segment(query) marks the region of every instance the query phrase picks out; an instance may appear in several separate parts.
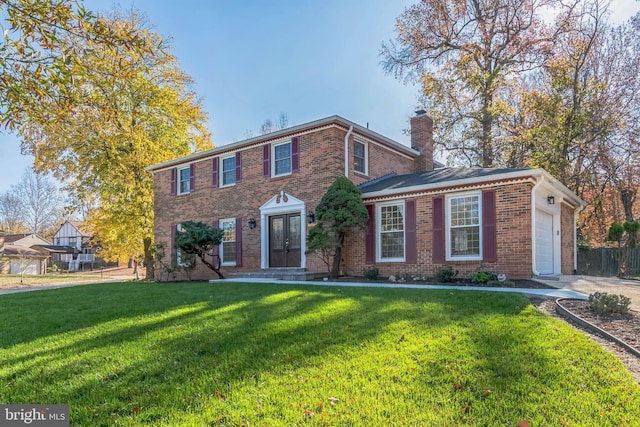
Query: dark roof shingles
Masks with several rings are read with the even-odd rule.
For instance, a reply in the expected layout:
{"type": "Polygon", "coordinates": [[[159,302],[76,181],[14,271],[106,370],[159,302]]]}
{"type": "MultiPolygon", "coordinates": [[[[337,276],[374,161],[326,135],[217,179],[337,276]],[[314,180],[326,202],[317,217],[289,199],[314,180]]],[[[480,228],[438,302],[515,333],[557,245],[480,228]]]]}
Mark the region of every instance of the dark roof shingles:
{"type": "Polygon", "coordinates": [[[484,177],[528,170],[523,168],[474,168],[461,167],[457,168],[441,168],[430,171],[425,171],[411,174],[390,176],[384,179],[370,181],[362,184],[358,187],[363,194],[387,190],[395,190],[423,185],[450,182],[454,186],[456,181],[467,179],[484,177]]]}

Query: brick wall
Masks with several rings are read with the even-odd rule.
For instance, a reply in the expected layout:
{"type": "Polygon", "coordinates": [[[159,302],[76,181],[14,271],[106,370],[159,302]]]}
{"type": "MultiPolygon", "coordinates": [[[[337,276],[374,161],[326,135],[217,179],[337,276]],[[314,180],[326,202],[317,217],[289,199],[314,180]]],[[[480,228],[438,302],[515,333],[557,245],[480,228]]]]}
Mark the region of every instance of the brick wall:
{"type": "MultiPolygon", "coordinates": [[[[344,175],[344,139],[347,131],[335,126],[299,135],[300,153],[300,170],[290,175],[273,178],[262,178],[262,144],[242,149],[242,181],[233,186],[220,188],[212,188],[212,159],[206,159],[195,162],[195,192],[182,195],[171,195],[171,169],[161,170],[154,173],[155,200],[154,207],[155,220],[154,229],[156,243],[165,244],[168,263],[170,254],[172,226],[185,221],[202,221],[210,224],[217,219],[242,217],[243,267],[223,267],[223,273],[235,271],[257,271],[261,268],[260,219],[259,208],[275,195],[283,191],[305,202],[307,209],[314,210],[324,193],[337,177],[344,175]],[[252,230],[248,227],[248,218],[254,218],[259,226],[252,230]]],[[[353,139],[360,136],[353,133],[350,139],[350,177],[357,184],[391,172],[408,173],[414,169],[413,159],[382,147],[374,142],[368,141],[369,165],[368,177],[353,173],[353,139]]],[[[198,260],[197,267],[190,274],[192,279],[207,279],[216,277],[215,273],[204,266],[198,260]]],[[[317,255],[309,255],[307,259],[307,271],[326,271],[326,266],[317,255]]],[[[186,278],[184,273],[176,275],[177,280],[186,278]]]]}
{"type": "MultiPolygon", "coordinates": [[[[496,213],[497,261],[493,263],[484,263],[487,269],[504,273],[511,278],[530,278],[532,274],[531,217],[531,183],[506,184],[496,187],[496,213]]],[[[379,262],[373,265],[366,264],[364,246],[365,232],[360,231],[351,235],[347,244],[347,249],[343,258],[345,262],[344,274],[361,275],[365,269],[375,266],[379,269],[382,277],[399,274],[408,274],[420,277],[432,277],[436,268],[447,265],[459,271],[459,277],[470,277],[480,265],[481,261],[448,261],[443,264],[435,264],[432,259],[432,201],[436,194],[416,198],[417,264],[379,262]]]]}
{"type": "Polygon", "coordinates": [[[561,203],[560,219],[561,223],[561,268],[562,274],[566,274],[569,275],[574,274],[574,249],[575,245],[574,238],[574,208],[573,208],[565,203],[561,203]]]}

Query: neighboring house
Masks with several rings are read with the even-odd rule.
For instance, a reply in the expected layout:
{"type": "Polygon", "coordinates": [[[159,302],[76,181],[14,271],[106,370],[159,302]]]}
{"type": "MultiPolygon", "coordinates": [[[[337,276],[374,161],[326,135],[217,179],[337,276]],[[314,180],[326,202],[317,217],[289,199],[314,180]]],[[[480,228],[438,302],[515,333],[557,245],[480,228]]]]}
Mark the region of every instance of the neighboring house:
{"type": "MultiPolygon", "coordinates": [[[[313,211],[328,188],[338,176],[344,175],[358,185],[370,216],[366,230],[352,232],[344,250],[341,268],[343,275],[362,275],[364,270],[374,267],[384,276],[399,274],[431,278],[438,267],[448,265],[468,277],[482,265],[514,278],[527,278],[540,274],[572,274],[575,268],[576,240],[576,215],[584,203],[563,185],[541,169],[433,168],[432,120],[422,111],[411,119],[411,148],[338,116],[334,116],[205,151],[149,167],[154,176],[155,241],[175,253],[173,238],[180,224],[189,220],[206,222],[224,230],[224,239],[214,257],[227,273],[271,272],[286,269],[315,272],[327,270],[318,255],[305,255],[307,233],[313,222],[313,211]]],[[[189,275],[194,278],[210,278],[214,274],[201,264],[189,275]]]]}
{"type": "Polygon", "coordinates": [[[49,255],[45,252],[39,250],[33,246],[50,244],[50,242],[36,234],[7,234],[0,231],[0,273],[9,274],[23,274],[32,275],[45,274],[47,267],[49,255]]]}
{"type": "Polygon", "coordinates": [[[93,266],[95,259],[94,249],[90,244],[91,235],[87,233],[83,230],[83,222],[79,221],[72,221],[66,220],[54,234],[53,241],[55,247],[71,247],[73,250],[66,253],[59,251],[53,254],[53,260],[68,263],[67,267],[69,271],[76,271],[81,268],[86,264],[93,266]]]}
{"type": "Polygon", "coordinates": [[[51,245],[52,243],[38,234],[28,233],[23,234],[7,234],[5,237],[5,244],[20,245],[26,247],[31,247],[35,245],[51,245]]]}

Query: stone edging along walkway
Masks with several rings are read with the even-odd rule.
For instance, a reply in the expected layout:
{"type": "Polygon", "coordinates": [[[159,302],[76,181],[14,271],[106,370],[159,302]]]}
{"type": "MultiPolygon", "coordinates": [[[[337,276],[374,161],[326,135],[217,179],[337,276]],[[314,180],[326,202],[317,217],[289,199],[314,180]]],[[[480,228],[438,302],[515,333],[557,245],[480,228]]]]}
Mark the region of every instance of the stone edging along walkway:
{"type": "Polygon", "coordinates": [[[556,312],[583,327],[610,340],[615,342],[636,356],[640,358],[640,351],[631,346],[624,341],[608,333],[595,325],[594,325],[589,322],[582,319],[561,305],[561,302],[571,298],[558,298],[556,301],[556,312]]]}

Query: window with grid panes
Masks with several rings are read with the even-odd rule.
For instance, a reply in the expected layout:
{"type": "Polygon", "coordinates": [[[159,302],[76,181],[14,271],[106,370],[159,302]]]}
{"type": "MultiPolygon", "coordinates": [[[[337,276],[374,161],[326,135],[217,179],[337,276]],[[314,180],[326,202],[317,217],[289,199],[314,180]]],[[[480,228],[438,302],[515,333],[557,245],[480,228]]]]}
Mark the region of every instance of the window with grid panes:
{"type": "Polygon", "coordinates": [[[220,245],[221,263],[224,265],[236,265],[236,223],[235,219],[225,219],[219,221],[220,228],[223,232],[223,238],[220,245]]]}
{"type": "Polygon", "coordinates": [[[448,254],[450,259],[461,258],[472,259],[480,257],[481,243],[480,194],[474,194],[472,195],[466,195],[456,196],[448,198],[448,215],[447,222],[448,228],[447,239],[448,254]]]}
{"type": "Polygon", "coordinates": [[[354,141],[354,171],[364,174],[368,173],[367,172],[366,157],[366,145],[358,141],[354,141]]]}
{"type": "Polygon", "coordinates": [[[379,250],[378,252],[380,260],[387,261],[399,261],[404,260],[405,253],[404,212],[404,203],[399,203],[395,204],[389,204],[378,206],[379,230],[379,242],[378,240],[379,250]]]}
{"type": "Polygon", "coordinates": [[[292,161],[291,142],[280,144],[273,147],[274,156],[273,154],[273,175],[276,176],[290,174],[292,171],[292,161]]]}
{"type": "Polygon", "coordinates": [[[228,157],[222,159],[222,181],[221,186],[227,186],[235,184],[236,180],[236,159],[235,154],[234,156],[228,157]]]}

